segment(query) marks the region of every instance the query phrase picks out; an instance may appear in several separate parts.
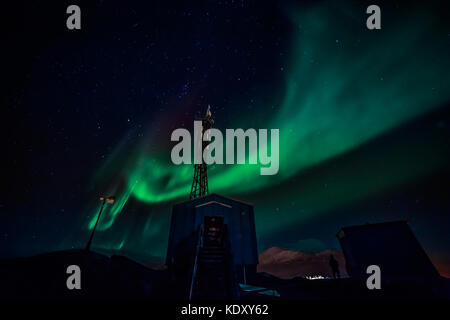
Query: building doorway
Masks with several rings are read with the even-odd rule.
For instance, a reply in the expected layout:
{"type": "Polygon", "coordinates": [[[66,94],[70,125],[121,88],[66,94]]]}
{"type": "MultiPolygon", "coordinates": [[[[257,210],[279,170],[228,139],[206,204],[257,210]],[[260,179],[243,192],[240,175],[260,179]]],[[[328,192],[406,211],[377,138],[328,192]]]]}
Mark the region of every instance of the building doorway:
{"type": "Polygon", "coordinates": [[[221,247],[223,244],[223,237],[224,231],[223,216],[204,216],[204,227],[205,225],[204,234],[204,238],[205,242],[204,245],[209,247],[214,246],[221,247]]]}

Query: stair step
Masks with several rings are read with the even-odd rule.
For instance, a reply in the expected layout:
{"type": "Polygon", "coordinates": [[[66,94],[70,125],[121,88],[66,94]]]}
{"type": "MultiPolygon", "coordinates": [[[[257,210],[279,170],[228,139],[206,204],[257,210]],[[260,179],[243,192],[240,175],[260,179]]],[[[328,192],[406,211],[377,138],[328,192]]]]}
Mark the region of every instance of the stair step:
{"type": "Polygon", "coordinates": [[[199,252],[199,256],[216,256],[225,257],[226,255],[224,253],[212,252],[199,252]]]}
{"type": "Polygon", "coordinates": [[[202,276],[197,278],[198,282],[207,282],[209,284],[213,282],[222,283],[226,282],[225,281],[225,277],[224,276],[220,277],[212,277],[202,276]]]}
{"type": "Polygon", "coordinates": [[[230,285],[229,265],[231,261],[229,254],[228,249],[221,245],[221,242],[213,242],[215,237],[210,237],[207,239],[205,234],[204,246],[200,248],[197,258],[198,258],[198,267],[195,280],[194,297],[201,300],[216,300],[225,299],[231,296],[230,285]]]}
{"type": "Polygon", "coordinates": [[[209,259],[216,259],[225,260],[225,257],[221,255],[210,255],[200,254],[199,257],[199,259],[204,259],[202,258],[209,259]]]}
{"type": "Polygon", "coordinates": [[[210,259],[225,260],[225,257],[224,256],[216,255],[199,255],[198,259],[210,259]]]}
{"type": "Polygon", "coordinates": [[[197,256],[202,257],[213,257],[226,258],[226,256],[225,255],[217,254],[209,254],[201,253],[197,256]]]}
{"type": "Polygon", "coordinates": [[[214,260],[210,259],[208,260],[204,259],[199,261],[204,264],[223,264],[223,260],[214,260]]]}
{"type": "Polygon", "coordinates": [[[213,251],[200,251],[199,254],[215,255],[219,255],[224,256],[226,255],[225,252],[213,251]]]}
{"type": "Polygon", "coordinates": [[[201,248],[200,252],[218,252],[225,253],[225,250],[223,249],[215,249],[201,248]]]}
{"type": "Polygon", "coordinates": [[[211,261],[216,262],[221,262],[221,263],[225,262],[225,259],[221,258],[209,257],[200,257],[199,260],[201,262],[207,262],[211,261]]]}

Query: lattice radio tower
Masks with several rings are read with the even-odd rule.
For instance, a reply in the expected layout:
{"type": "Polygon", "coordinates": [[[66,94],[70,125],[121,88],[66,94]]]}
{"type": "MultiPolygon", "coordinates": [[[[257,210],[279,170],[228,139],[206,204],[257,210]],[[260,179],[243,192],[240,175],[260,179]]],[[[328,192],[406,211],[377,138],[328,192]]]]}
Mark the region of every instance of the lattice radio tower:
{"type": "MultiPolygon", "coordinates": [[[[194,199],[208,194],[207,164],[203,162],[200,164],[194,164],[194,176],[191,188],[190,199],[194,199]]],[[[214,122],[211,115],[210,107],[209,104],[206,113],[204,117],[198,120],[202,120],[202,133],[201,137],[202,149],[202,155],[203,157],[203,152],[208,142],[203,141],[203,135],[205,131],[211,128],[214,122]]],[[[195,143],[200,143],[196,141],[195,143]]]]}

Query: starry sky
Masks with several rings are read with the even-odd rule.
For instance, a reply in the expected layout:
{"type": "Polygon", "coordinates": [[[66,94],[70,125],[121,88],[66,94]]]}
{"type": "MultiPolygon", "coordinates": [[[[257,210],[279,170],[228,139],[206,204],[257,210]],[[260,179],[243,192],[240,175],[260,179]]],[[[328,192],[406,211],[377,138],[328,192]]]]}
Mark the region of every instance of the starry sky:
{"type": "Polygon", "coordinates": [[[71,31],[66,28],[68,2],[39,4],[31,2],[7,4],[3,28],[6,58],[2,62],[7,81],[2,99],[2,177],[4,190],[0,199],[0,257],[14,257],[85,246],[100,206],[98,195],[116,195],[116,202],[105,209],[92,245],[95,251],[124,254],[141,261],[164,261],[172,204],[188,199],[193,175],[193,166],[176,166],[170,161],[171,131],[181,127],[192,131],[194,118],[200,116],[210,103],[216,128],[276,128],[280,130],[280,170],[276,176],[260,176],[259,165],[213,165],[208,168],[210,191],[254,204],[259,251],[275,246],[306,251],[316,251],[340,247],[335,235],[343,226],[391,220],[408,220],[412,229],[442,274],[450,275],[449,125],[450,115],[450,15],[443,2],[379,1],[382,12],[382,30],[370,31],[365,27],[367,1],[235,1],[190,2],[158,1],[78,1],[82,14],[82,30],[71,31]]]}

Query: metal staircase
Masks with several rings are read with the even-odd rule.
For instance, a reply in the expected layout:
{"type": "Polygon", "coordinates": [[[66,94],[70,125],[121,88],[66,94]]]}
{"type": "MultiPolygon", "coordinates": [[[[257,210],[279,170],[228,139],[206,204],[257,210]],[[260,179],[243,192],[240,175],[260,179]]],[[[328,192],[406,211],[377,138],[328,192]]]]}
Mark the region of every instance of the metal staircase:
{"type": "Polygon", "coordinates": [[[189,300],[214,300],[235,299],[239,294],[238,287],[235,280],[234,271],[226,229],[226,226],[223,233],[215,234],[209,230],[204,232],[204,227],[202,224],[199,228],[197,246],[195,254],[194,264],[192,274],[189,300]]]}

